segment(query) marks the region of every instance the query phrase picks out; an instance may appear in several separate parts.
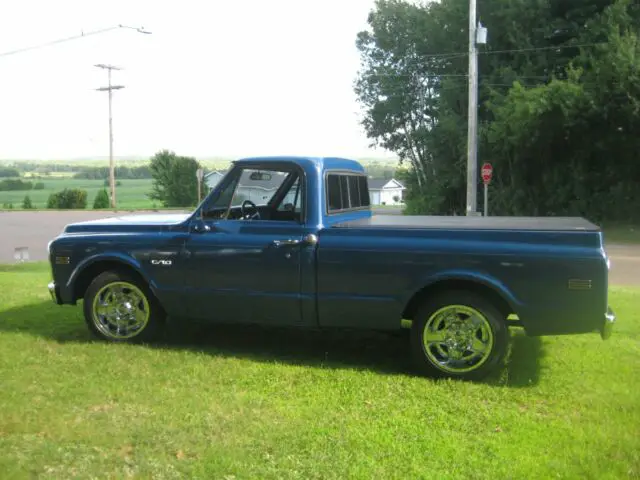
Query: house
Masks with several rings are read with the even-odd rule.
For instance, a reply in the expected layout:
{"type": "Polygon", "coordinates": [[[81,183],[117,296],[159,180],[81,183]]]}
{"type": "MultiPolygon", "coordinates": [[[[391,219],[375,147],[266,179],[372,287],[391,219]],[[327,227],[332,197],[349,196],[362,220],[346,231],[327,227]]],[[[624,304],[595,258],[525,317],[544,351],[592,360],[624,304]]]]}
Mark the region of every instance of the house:
{"type": "Polygon", "coordinates": [[[205,175],[204,179],[204,183],[206,184],[209,189],[213,189],[226,174],[228,170],[222,170],[220,171],[214,171],[209,173],[205,175]]]}
{"type": "Polygon", "coordinates": [[[373,178],[369,178],[368,180],[370,200],[371,205],[398,205],[403,203],[403,193],[406,188],[397,180],[393,179],[373,178]]]}

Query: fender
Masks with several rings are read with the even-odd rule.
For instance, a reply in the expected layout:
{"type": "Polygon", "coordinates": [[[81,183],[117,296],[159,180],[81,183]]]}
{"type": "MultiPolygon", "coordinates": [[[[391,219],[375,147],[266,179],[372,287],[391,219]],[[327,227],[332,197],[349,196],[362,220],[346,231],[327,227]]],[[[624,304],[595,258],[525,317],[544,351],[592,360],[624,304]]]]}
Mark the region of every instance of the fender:
{"type": "Polygon", "coordinates": [[[65,286],[66,292],[73,292],[77,280],[86,269],[97,262],[108,261],[118,263],[131,268],[139,274],[149,286],[153,293],[157,298],[156,286],[155,282],[149,277],[142,267],[139,261],[129,255],[117,252],[103,252],[83,259],[73,270],[65,286]]]}
{"type": "Polygon", "coordinates": [[[448,270],[423,278],[419,285],[412,289],[408,297],[403,300],[405,305],[420,291],[441,281],[460,280],[480,284],[493,290],[505,300],[513,310],[517,313],[523,304],[515,296],[506,285],[491,275],[487,275],[472,271],[460,269],[448,270]]]}

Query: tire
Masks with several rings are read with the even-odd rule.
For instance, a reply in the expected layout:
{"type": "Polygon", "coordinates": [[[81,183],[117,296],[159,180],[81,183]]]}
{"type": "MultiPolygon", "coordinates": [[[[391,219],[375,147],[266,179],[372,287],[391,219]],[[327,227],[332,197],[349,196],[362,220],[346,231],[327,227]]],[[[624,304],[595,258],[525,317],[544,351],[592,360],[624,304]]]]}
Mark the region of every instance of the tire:
{"type": "Polygon", "coordinates": [[[106,271],[94,278],[87,290],[84,297],[83,308],[85,320],[91,332],[100,339],[116,343],[132,343],[149,342],[158,338],[165,324],[165,315],[163,310],[147,285],[135,276],[123,271],[106,271]],[[121,299],[116,299],[113,295],[119,295],[121,299]]]}
{"type": "Polygon", "coordinates": [[[466,380],[479,380],[485,377],[500,365],[506,353],[508,344],[508,329],[499,310],[490,302],[481,296],[470,291],[446,291],[425,302],[418,311],[414,319],[411,331],[411,347],[414,364],[421,374],[436,378],[452,378],[466,380]]]}

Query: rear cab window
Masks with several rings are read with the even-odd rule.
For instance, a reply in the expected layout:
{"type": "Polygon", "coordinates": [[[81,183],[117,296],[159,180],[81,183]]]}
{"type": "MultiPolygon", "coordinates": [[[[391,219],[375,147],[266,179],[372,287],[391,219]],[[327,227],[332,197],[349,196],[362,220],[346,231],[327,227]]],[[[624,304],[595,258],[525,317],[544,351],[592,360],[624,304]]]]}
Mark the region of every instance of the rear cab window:
{"type": "Polygon", "coordinates": [[[327,202],[326,209],[328,214],[361,209],[368,209],[370,205],[370,201],[367,178],[364,174],[341,172],[331,172],[327,174],[326,183],[326,194],[327,202]]]}

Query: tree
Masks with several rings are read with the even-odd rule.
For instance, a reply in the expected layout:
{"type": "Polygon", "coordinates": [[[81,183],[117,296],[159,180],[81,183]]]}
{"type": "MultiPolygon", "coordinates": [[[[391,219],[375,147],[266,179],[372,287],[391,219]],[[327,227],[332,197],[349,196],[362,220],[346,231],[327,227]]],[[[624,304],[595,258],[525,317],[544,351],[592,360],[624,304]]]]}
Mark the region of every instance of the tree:
{"type": "Polygon", "coordinates": [[[93,209],[102,209],[109,208],[110,206],[109,196],[105,188],[99,190],[95,197],[93,205],[93,209]]]}
{"type": "Polygon", "coordinates": [[[23,200],[22,207],[24,209],[30,209],[34,208],[31,200],[29,195],[26,195],[23,200]]]}
{"type": "MultiPolygon", "coordinates": [[[[479,6],[479,18],[489,29],[489,45],[479,47],[479,162],[491,161],[494,166],[491,201],[494,214],[531,215],[582,215],[594,220],[640,221],[640,163],[635,160],[640,146],[640,79],[636,61],[640,54],[640,4],[631,0],[613,0],[550,2],[539,0],[487,0],[479,6]]],[[[363,125],[371,141],[396,153],[411,169],[402,179],[407,189],[405,199],[408,213],[448,214],[465,211],[466,195],[467,93],[468,0],[443,0],[422,5],[396,0],[378,0],[368,19],[369,29],[359,34],[356,42],[363,62],[354,89],[364,109],[363,125]]]]}
{"type": "Polygon", "coordinates": [[[177,156],[173,151],[163,150],[152,156],[150,168],[153,180],[152,190],[148,195],[151,199],[161,201],[165,207],[188,207],[198,204],[196,170],[201,167],[195,159],[191,157],[177,156]]]}

